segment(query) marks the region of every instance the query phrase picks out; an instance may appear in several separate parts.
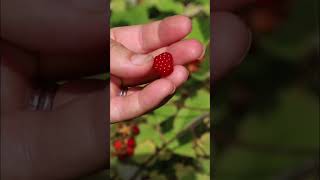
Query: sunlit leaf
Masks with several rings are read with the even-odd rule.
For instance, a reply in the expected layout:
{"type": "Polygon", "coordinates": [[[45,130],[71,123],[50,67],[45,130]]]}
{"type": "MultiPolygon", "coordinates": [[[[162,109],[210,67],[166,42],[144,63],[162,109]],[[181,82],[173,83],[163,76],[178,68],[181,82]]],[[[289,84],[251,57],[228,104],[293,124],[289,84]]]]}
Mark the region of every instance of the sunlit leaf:
{"type": "Polygon", "coordinates": [[[135,155],[133,156],[133,160],[139,163],[142,163],[146,161],[149,157],[150,156],[155,153],[156,149],[156,147],[154,143],[150,140],[146,140],[148,141],[138,143],[136,148],[135,149],[135,155]]]}

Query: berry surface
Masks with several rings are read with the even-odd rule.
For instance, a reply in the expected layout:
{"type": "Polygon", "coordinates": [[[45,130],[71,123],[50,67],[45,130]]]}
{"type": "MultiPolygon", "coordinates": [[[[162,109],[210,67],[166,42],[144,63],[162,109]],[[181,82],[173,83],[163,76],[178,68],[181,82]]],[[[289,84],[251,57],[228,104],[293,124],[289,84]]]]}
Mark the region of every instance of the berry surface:
{"type": "Polygon", "coordinates": [[[134,148],[132,147],[127,147],[127,150],[126,155],[128,156],[132,156],[134,153],[134,148]]]}
{"type": "Polygon", "coordinates": [[[138,126],[137,125],[133,125],[135,126],[132,126],[132,131],[134,135],[138,135],[140,132],[140,130],[138,126]]]}
{"type": "Polygon", "coordinates": [[[135,139],[131,137],[131,138],[128,139],[127,144],[128,147],[135,147],[135,139]]]}
{"type": "Polygon", "coordinates": [[[153,68],[160,76],[164,77],[170,75],[173,71],[174,67],[173,58],[171,54],[167,52],[165,52],[159,55],[154,58],[153,67],[153,68]]]}
{"type": "Polygon", "coordinates": [[[119,140],[115,140],[113,144],[113,145],[116,150],[120,150],[123,146],[122,142],[119,140]]]}

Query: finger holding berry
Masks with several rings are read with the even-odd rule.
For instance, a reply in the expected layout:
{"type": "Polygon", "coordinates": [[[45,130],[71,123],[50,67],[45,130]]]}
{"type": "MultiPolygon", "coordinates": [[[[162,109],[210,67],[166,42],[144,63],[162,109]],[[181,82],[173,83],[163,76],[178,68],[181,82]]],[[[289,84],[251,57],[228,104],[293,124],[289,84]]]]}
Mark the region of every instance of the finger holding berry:
{"type": "Polygon", "coordinates": [[[179,15],[166,18],[162,20],[142,25],[119,27],[111,29],[110,54],[110,76],[111,74],[110,94],[111,100],[110,113],[111,122],[117,122],[131,119],[140,116],[164,103],[177,89],[180,86],[188,79],[189,71],[183,66],[193,61],[200,59],[204,51],[203,45],[199,41],[190,39],[182,40],[191,32],[192,26],[191,20],[187,17],[179,15]],[[126,96],[120,96],[123,86],[129,86],[126,96]]]}

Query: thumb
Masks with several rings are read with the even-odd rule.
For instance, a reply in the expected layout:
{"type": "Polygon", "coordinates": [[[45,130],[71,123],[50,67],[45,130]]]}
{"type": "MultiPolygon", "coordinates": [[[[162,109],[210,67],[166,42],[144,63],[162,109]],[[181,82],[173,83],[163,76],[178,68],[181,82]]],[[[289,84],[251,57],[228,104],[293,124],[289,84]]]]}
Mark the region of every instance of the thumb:
{"type": "Polygon", "coordinates": [[[151,54],[138,54],[131,51],[125,47],[121,44],[111,39],[110,44],[110,72],[114,75],[121,78],[128,78],[141,77],[149,73],[152,67],[152,60],[153,58],[151,54]]]}

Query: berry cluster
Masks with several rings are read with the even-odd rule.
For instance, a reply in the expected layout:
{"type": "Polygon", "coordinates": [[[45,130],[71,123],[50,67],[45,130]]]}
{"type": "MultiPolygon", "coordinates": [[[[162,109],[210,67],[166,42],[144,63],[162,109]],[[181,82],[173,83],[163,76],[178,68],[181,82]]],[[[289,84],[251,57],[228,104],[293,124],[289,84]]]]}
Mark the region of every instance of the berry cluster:
{"type": "Polygon", "coordinates": [[[140,132],[139,128],[136,124],[132,125],[123,124],[119,124],[119,125],[117,128],[117,132],[115,140],[113,142],[113,146],[114,150],[113,155],[118,157],[120,159],[118,160],[123,160],[133,155],[136,144],[135,140],[135,136],[137,136],[140,132]]]}

